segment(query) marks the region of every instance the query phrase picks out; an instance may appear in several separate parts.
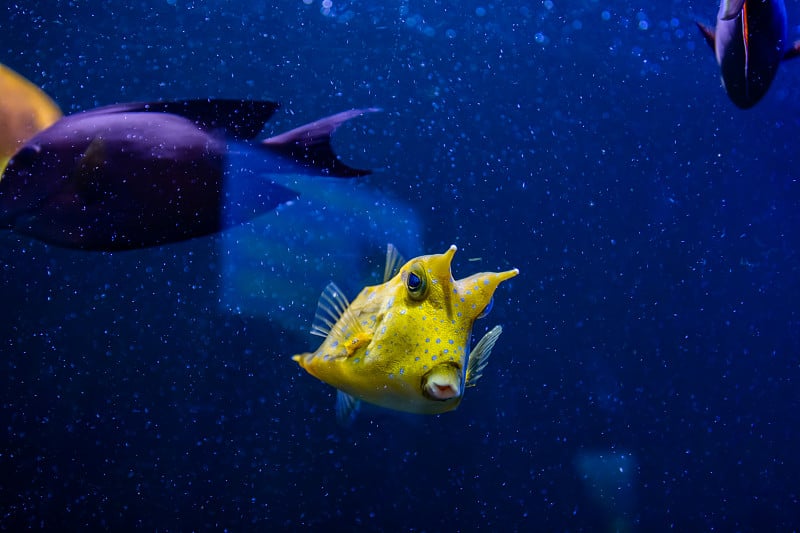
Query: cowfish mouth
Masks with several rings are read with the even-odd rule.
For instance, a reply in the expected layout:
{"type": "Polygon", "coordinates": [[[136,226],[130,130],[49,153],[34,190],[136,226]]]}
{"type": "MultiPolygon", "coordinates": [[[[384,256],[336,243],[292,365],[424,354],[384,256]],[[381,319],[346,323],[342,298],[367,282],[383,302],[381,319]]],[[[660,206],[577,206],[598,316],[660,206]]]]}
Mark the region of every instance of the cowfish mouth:
{"type": "Polygon", "coordinates": [[[461,372],[456,364],[448,362],[435,365],[433,368],[423,375],[421,384],[423,396],[434,401],[446,401],[460,396],[462,391],[461,376],[461,372]]]}

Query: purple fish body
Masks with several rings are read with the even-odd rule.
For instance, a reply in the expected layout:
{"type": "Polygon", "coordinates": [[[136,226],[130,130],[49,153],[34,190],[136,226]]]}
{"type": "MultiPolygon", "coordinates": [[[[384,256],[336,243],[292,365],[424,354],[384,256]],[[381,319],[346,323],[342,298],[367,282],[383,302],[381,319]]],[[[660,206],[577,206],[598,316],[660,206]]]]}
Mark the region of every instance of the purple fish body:
{"type": "Polygon", "coordinates": [[[330,136],[340,123],[371,110],[353,110],[335,115],[261,142],[253,141],[278,106],[274,103],[230,100],[196,100],[109,106],[65,117],[32,138],[12,157],[0,180],[0,220],[13,230],[59,246],[93,250],[126,250],[160,245],[206,235],[243,223],[297,197],[296,193],[273,179],[288,174],[345,177],[361,176],[370,172],[352,168],[338,160],[330,145],[330,136]],[[253,180],[235,186],[244,191],[232,196],[226,182],[235,179],[253,180]]]}
{"type": "Polygon", "coordinates": [[[800,49],[797,44],[787,48],[787,15],[783,0],[722,0],[715,29],[697,24],[716,56],[725,90],[733,103],[743,109],[751,108],[767,93],[782,60],[795,57],[800,49]]]}

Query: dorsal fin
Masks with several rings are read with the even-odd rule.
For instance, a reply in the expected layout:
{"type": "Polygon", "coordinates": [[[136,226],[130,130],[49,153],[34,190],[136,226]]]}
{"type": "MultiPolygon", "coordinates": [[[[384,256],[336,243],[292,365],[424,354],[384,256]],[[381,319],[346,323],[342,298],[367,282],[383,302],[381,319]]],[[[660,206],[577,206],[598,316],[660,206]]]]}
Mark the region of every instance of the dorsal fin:
{"type": "Polygon", "coordinates": [[[197,100],[185,100],[154,102],[140,102],[111,105],[87,111],[86,114],[110,114],[144,112],[164,113],[178,115],[194,122],[205,129],[222,129],[226,135],[238,140],[250,140],[258,136],[264,128],[265,124],[279,107],[278,103],[267,101],[237,100],[231,99],[199,99],[197,100]]]}
{"type": "Polygon", "coordinates": [[[380,111],[376,108],[365,109],[354,109],[323,118],[281,134],[266,139],[261,143],[264,147],[305,167],[316,168],[336,177],[356,177],[371,174],[370,170],[356,169],[341,162],[336,155],[330,143],[333,132],[343,123],[362,114],[380,111]]]}
{"type": "Polygon", "coordinates": [[[399,271],[402,266],[405,262],[404,258],[393,244],[389,243],[387,247],[386,261],[383,279],[384,283],[393,278],[399,271]]]}
{"type": "Polygon", "coordinates": [[[325,288],[320,297],[310,333],[326,338],[332,333],[343,340],[354,334],[363,334],[363,328],[350,309],[350,303],[335,283],[331,282],[325,288]]]}
{"type": "Polygon", "coordinates": [[[482,373],[488,363],[489,357],[494,346],[502,331],[502,327],[498,325],[485,334],[475,347],[470,354],[467,366],[465,387],[473,387],[482,375],[482,373]]]}

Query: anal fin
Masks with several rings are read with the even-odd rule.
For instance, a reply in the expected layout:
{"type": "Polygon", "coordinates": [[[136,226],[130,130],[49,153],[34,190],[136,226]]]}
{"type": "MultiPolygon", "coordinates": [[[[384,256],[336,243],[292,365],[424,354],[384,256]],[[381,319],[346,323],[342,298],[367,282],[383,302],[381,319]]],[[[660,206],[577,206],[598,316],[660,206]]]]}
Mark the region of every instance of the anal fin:
{"type": "Polygon", "coordinates": [[[339,390],[337,390],[336,407],[335,405],[337,421],[343,426],[348,427],[353,423],[360,407],[361,400],[339,390]]]}

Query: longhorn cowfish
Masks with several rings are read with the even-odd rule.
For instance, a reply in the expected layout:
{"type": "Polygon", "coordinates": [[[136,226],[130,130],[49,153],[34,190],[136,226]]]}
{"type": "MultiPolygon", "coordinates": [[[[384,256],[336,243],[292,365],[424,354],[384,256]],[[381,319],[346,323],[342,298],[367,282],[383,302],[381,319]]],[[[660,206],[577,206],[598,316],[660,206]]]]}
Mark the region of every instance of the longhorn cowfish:
{"type": "Polygon", "coordinates": [[[311,332],[326,339],[316,351],[297,355],[292,358],[312,375],[337,389],[337,418],[344,423],[351,420],[361,401],[400,411],[423,414],[437,414],[453,410],[460,404],[465,388],[473,386],[481,376],[493,348],[502,331],[500,326],[493,327],[470,351],[470,337],[475,320],[487,314],[492,306],[494,292],[500,283],[517,275],[519,269],[479,273],[457,281],[451,275],[451,262],[457,248],[453,245],[443,254],[421,256],[404,263],[392,245],[389,245],[383,284],[365,287],[351,304],[334,284],[329,284],[322,293],[311,332]]]}

